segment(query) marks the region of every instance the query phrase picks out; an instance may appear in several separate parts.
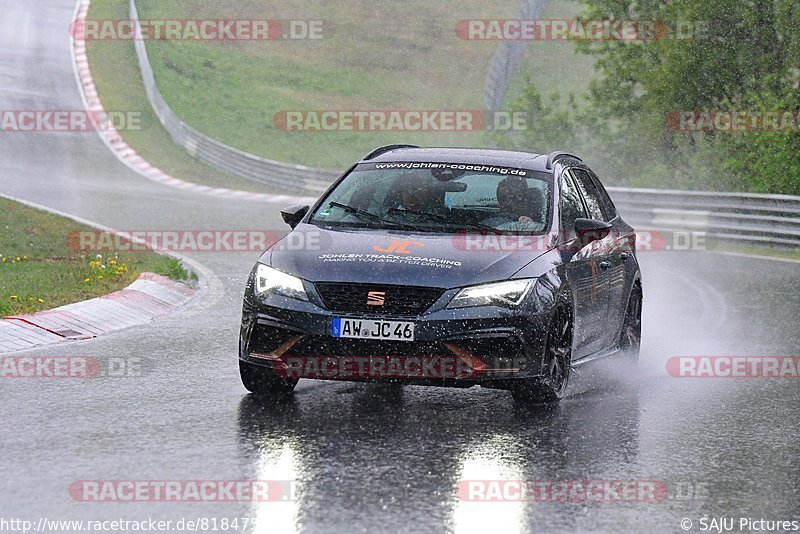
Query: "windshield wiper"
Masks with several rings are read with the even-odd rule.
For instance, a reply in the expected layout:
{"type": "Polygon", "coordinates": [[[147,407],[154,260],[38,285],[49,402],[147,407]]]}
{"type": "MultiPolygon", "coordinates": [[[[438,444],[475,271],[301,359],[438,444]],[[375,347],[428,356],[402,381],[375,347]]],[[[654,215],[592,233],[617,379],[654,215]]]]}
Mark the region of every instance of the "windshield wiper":
{"type": "Polygon", "coordinates": [[[492,227],[478,223],[455,221],[446,216],[433,213],[407,209],[403,208],[390,208],[388,213],[408,213],[423,216],[428,218],[445,222],[452,224],[464,225],[467,226],[480,229],[489,230],[493,232],[497,232],[502,231],[492,227]]]}
{"type": "Polygon", "coordinates": [[[400,227],[407,229],[414,230],[415,228],[411,225],[385,219],[377,215],[353,206],[333,201],[332,201],[327,204],[331,207],[336,207],[341,209],[348,213],[370,219],[382,223],[400,227]]]}

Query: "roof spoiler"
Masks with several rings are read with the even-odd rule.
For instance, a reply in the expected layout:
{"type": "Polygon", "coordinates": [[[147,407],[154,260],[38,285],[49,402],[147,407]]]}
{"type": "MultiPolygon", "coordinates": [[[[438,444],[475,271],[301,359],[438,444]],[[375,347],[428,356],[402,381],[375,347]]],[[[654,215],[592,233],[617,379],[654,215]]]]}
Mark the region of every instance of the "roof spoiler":
{"type": "Polygon", "coordinates": [[[573,154],[563,151],[554,151],[549,154],[547,158],[546,169],[551,170],[554,162],[559,159],[567,157],[576,159],[582,162],[581,158],[573,154]]]}
{"type": "Polygon", "coordinates": [[[391,144],[378,147],[372,150],[372,151],[362,158],[362,160],[369,160],[389,151],[402,148],[419,148],[418,146],[409,144],[391,144]]]}

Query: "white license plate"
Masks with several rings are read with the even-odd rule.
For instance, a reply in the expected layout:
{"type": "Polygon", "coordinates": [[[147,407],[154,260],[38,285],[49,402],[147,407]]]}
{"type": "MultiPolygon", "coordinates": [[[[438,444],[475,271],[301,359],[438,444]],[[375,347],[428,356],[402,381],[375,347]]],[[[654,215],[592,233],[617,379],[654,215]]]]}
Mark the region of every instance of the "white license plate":
{"type": "Polygon", "coordinates": [[[331,333],[332,337],[341,338],[354,338],[387,340],[408,341],[414,341],[414,323],[409,322],[346,318],[332,318],[331,333]]]}

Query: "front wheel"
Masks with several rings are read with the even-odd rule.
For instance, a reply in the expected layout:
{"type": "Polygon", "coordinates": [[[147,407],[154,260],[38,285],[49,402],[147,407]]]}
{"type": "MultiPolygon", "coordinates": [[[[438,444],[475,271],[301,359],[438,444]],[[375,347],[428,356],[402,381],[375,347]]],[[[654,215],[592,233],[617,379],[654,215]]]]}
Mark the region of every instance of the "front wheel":
{"type": "Polygon", "coordinates": [[[252,393],[265,396],[280,397],[285,396],[291,393],[297,383],[297,380],[289,380],[274,375],[271,370],[254,364],[239,360],[239,367],[241,380],[245,388],[252,393]]]}
{"type": "Polygon", "coordinates": [[[567,387],[571,370],[571,361],[573,334],[573,327],[571,309],[566,303],[558,304],[548,330],[545,348],[545,356],[548,362],[546,372],[544,376],[531,379],[525,379],[511,389],[514,399],[523,403],[556,403],[562,398],[567,387]]]}

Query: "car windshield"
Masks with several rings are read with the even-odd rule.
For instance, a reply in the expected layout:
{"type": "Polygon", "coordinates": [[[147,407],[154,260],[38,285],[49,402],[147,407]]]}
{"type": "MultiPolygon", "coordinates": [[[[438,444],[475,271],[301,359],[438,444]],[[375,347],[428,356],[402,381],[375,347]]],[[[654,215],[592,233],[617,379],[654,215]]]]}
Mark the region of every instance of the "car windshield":
{"type": "Polygon", "coordinates": [[[549,206],[551,178],[549,174],[522,169],[477,164],[399,162],[360,164],[328,194],[309,219],[312,224],[356,228],[403,228],[417,231],[450,233],[467,230],[480,230],[502,232],[544,233],[548,225],[550,210],[549,206]]]}

